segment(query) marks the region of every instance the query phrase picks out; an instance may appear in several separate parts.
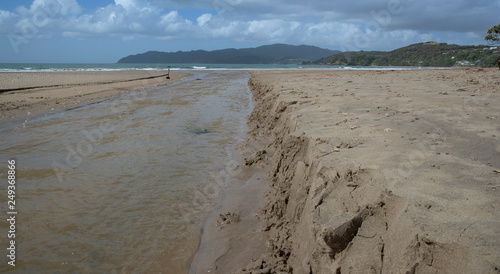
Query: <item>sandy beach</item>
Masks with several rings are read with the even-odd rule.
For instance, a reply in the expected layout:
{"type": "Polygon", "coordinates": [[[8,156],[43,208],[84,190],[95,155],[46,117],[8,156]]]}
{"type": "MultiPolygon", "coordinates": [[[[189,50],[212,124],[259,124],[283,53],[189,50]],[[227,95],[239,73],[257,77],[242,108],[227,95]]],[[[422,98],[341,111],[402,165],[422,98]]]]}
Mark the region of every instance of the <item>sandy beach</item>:
{"type": "Polygon", "coordinates": [[[65,110],[80,106],[98,102],[130,92],[143,90],[176,82],[187,78],[191,74],[179,72],[170,72],[170,79],[166,79],[166,71],[136,70],[126,71],[78,71],[56,72],[6,72],[0,73],[0,124],[16,122],[47,114],[65,110]]]}
{"type": "Polygon", "coordinates": [[[500,74],[497,69],[455,69],[451,70],[372,71],[254,71],[250,81],[255,107],[249,118],[247,140],[238,147],[245,164],[235,169],[236,174],[252,168],[267,170],[267,182],[253,180],[253,187],[268,184],[270,189],[266,196],[266,205],[248,215],[245,206],[220,215],[223,221],[242,213],[247,219],[250,214],[260,231],[249,229],[241,235],[248,222],[229,222],[211,233],[232,239],[225,249],[212,249],[216,254],[210,268],[212,273],[478,273],[498,273],[500,269],[500,113],[500,74]],[[259,240],[266,252],[249,260],[240,255],[253,253],[259,240]]]}
{"type": "MultiPolygon", "coordinates": [[[[240,164],[234,168],[224,201],[210,214],[203,229],[203,238],[191,269],[192,273],[338,273],[500,273],[500,144],[500,72],[496,69],[447,69],[443,70],[292,70],[252,71],[249,85],[253,95],[254,108],[248,119],[246,140],[237,146],[234,159],[240,164]]],[[[5,124],[101,101],[129,92],[166,85],[189,77],[188,73],[172,72],[168,81],[162,71],[121,71],[117,72],[62,72],[0,73],[0,124],[5,124]]]]}

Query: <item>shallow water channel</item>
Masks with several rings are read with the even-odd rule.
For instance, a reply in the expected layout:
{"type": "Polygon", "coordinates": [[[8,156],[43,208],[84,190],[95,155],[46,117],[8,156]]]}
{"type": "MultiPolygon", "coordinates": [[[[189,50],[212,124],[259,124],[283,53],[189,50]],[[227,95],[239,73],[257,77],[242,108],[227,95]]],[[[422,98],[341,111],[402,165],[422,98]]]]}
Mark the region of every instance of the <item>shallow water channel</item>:
{"type": "Polygon", "coordinates": [[[2,255],[0,271],[40,273],[149,273],[153,272],[172,273],[188,273],[190,262],[198,247],[203,220],[224,195],[224,187],[228,180],[228,172],[234,164],[231,155],[232,148],[244,137],[246,116],[252,111],[251,95],[247,84],[250,74],[238,71],[209,71],[196,74],[190,79],[163,87],[129,94],[107,101],[32,120],[22,126],[11,126],[0,129],[0,155],[2,186],[0,232],[2,255]],[[17,175],[15,199],[16,203],[16,268],[7,265],[8,232],[7,211],[7,161],[15,158],[17,175]]]}

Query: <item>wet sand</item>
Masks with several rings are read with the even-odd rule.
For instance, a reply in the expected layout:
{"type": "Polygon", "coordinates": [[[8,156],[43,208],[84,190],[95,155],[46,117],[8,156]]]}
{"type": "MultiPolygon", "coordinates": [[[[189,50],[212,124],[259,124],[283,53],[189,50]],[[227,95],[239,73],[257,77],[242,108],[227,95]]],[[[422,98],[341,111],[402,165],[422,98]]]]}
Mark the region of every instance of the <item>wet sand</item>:
{"type": "Polygon", "coordinates": [[[265,204],[265,195],[269,190],[266,178],[266,168],[262,166],[246,166],[241,154],[244,151],[254,151],[259,150],[245,143],[245,146],[239,145],[233,152],[233,161],[237,164],[230,174],[230,179],[224,191],[224,196],[216,208],[207,216],[202,229],[203,235],[197,252],[191,264],[190,273],[230,273],[244,265],[252,258],[256,258],[266,252],[266,243],[268,239],[268,235],[262,232],[263,219],[259,218],[258,212],[265,204]]]}
{"type": "Polygon", "coordinates": [[[80,72],[76,71],[60,72],[8,72],[0,73],[0,125],[8,123],[14,123],[42,115],[53,113],[89,104],[98,102],[130,92],[142,90],[170,84],[187,78],[191,74],[179,72],[170,72],[170,79],[166,79],[166,71],[128,70],[130,71],[114,71],[80,72]]]}
{"type": "MultiPolygon", "coordinates": [[[[254,71],[250,81],[255,107],[248,119],[247,140],[238,147],[246,166],[240,169],[261,168],[267,170],[267,183],[270,189],[266,195],[266,204],[252,213],[254,223],[248,233],[242,232],[247,224],[229,221],[218,233],[230,241],[212,262],[211,273],[482,273],[498,273],[500,269],[500,117],[500,73],[495,69],[457,69],[452,70],[378,71],[254,71]],[[252,255],[247,246],[254,250],[255,239],[264,239],[261,256],[252,255]]],[[[244,207],[221,216],[222,220],[231,219],[231,213],[240,213],[244,207]]]]}

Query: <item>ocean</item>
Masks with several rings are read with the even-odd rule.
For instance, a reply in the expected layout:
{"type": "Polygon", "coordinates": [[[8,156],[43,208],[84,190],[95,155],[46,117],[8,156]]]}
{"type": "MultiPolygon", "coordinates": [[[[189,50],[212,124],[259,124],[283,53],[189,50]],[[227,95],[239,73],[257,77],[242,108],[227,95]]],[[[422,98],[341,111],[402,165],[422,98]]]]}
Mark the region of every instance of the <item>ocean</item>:
{"type": "Polygon", "coordinates": [[[372,66],[368,67],[344,66],[305,65],[256,64],[123,64],[119,63],[97,64],[90,64],[81,63],[77,64],[55,63],[0,63],[0,72],[22,72],[45,71],[108,71],[131,70],[168,70],[169,65],[171,70],[237,70],[260,69],[267,69],[271,70],[276,69],[336,69],[341,70],[345,69],[352,70],[403,70],[426,69],[436,69],[425,67],[380,67],[372,66]]]}

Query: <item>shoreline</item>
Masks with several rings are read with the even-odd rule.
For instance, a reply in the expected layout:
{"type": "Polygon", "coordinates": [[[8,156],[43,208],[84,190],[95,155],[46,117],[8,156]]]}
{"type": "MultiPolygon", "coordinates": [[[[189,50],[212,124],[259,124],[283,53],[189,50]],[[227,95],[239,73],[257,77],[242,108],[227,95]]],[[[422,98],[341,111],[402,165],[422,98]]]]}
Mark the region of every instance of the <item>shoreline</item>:
{"type": "Polygon", "coordinates": [[[0,126],[15,125],[37,118],[71,109],[101,102],[129,93],[167,85],[186,79],[192,75],[191,73],[179,72],[170,72],[170,79],[165,79],[166,71],[150,71],[125,70],[121,71],[85,71],[49,72],[0,72],[1,81],[0,88],[0,126]]]}
{"type": "MultiPolygon", "coordinates": [[[[500,137],[500,103],[500,76],[495,68],[410,71],[252,71],[250,85],[254,98],[254,109],[248,120],[247,140],[240,145],[247,148],[244,163],[267,167],[269,187],[265,206],[258,210],[254,221],[264,221],[259,233],[267,238],[265,252],[256,257],[248,257],[246,267],[239,258],[231,269],[211,269],[215,273],[273,273],[277,272],[316,273],[365,272],[370,270],[387,273],[451,272],[494,273],[500,270],[500,241],[497,236],[500,232],[500,199],[497,194],[500,189],[500,148],[497,144],[500,137]]],[[[233,239],[244,238],[245,234],[225,235],[233,239]]]]}
{"type": "MultiPolygon", "coordinates": [[[[269,190],[266,178],[267,171],[266,167],[260,164],[252,165],[246,165],[248,158],[252,156],[254,151],[260,150],[265,144],[248,142],[248,118],[253,111],[253,106],[245,120],[245,130],[240,140],[233,148],[231,152],[231,163],[228,172],[228,180],[222,190],[223,196],[217,205],[207,216],[202,226],[202,236],[197,250],[191,261],[189,273],[230,273],[248,262],[249,258],[259,256],[266,251],[267,235],[260,232],[264,222],[258,218],[258,212],[265,204],[265,193],[269,190]]],[[[249,87],[252,106],[255,105],[254,97],[249,87]]]]}

